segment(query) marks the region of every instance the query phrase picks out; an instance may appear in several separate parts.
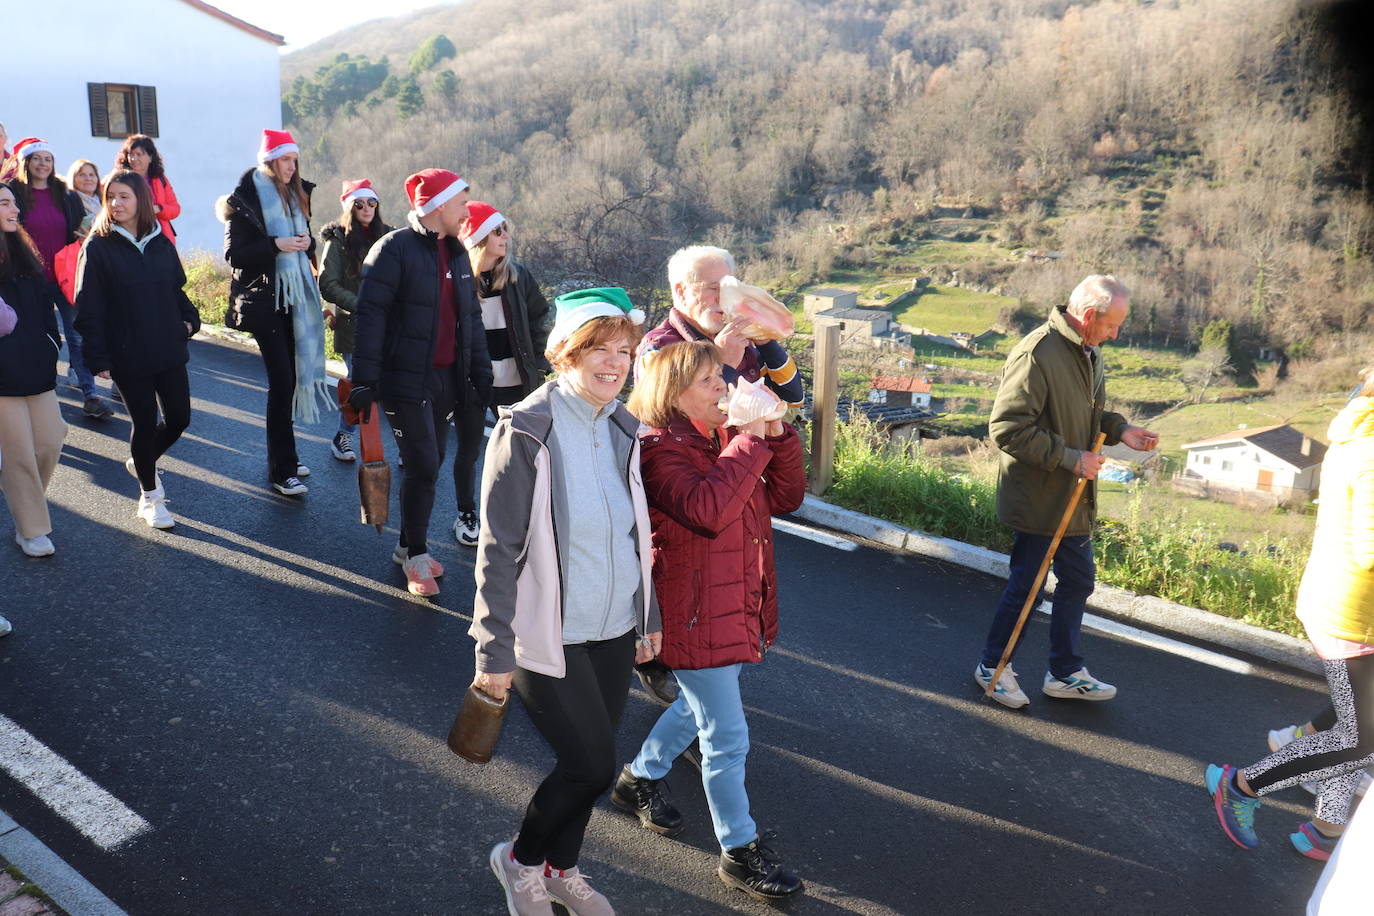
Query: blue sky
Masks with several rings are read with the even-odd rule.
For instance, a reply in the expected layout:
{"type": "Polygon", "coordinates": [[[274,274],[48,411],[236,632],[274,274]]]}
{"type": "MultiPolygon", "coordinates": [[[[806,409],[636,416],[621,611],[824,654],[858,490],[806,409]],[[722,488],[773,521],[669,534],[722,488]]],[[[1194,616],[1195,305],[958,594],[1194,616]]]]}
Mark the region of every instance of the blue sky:
{"type": "Polygon", "coordinates": [[[254,0],[205,0],[210,4],[264,29],[285,36],[287,43],[282,52],[290,52],[332,33],[368,20],[385,16],[395,16],[423,8],[450,4],[458,0],[386,0],[385,4],[372,0],[254,0]]]}

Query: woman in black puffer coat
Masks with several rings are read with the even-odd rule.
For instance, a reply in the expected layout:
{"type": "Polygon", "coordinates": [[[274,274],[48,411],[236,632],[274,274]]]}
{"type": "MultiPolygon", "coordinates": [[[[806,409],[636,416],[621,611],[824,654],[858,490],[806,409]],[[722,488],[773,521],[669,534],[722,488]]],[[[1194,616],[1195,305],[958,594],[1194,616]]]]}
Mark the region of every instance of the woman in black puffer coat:
{"type": "Polygon", "coordinates": [[[133,422],[126,468],[139,480],[141,491],[137,513],[150,527],[166,529],[174,526],[156,463],[189,425],[191,404],[187,370],[189,337],[200,329],[199,314],[183,290],[186,277],[173,242],[161,232],[149,186],[139,174],[128,170],[114,173],[104,184],[104,206],[83,249],[77,274],[77,327],[84,340],[87,366],[100,377],[114,377],[133,422]]]}
{"type": "Polygon", "coordinates": [[[55,392],[56,362],[61,343],[55,312],[56,286],[46,279],[37,248],[20,224],[19,209],[12,189],[0,184],[0,296],[13,312],[14,325],[0,339],[0,487],[16,526],[15,540],[26,556],[49,557],[56,551],[48,535],[53,531],[44,493],[57,465],[66,431],[55,392]]]}

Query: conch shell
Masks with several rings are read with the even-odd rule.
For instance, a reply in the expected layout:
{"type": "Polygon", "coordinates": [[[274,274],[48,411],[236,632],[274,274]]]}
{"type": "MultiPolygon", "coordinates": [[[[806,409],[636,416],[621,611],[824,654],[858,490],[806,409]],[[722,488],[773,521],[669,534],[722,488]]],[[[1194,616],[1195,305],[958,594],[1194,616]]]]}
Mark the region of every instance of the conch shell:
{"type": "Polygon", "coordinates": [[[718,402],[718,408],[727,414],[726,426],[741,427],[760,419],[767,421],[780,420],[786,413],[789,406],[777,397],[761,378],[755,383],[741,378],[727,395],[718,402]]]}
{"type": "Polygon", "coordinates": [[[784,305],[763,289],[743,283],[733,276],[727,275],[720,280],[719,302],[728,319],[745,318],[750,322],[744,329],[745,335],[754,340],[781,340],[792,335],[795,329],[795,318],[784,305]]]}

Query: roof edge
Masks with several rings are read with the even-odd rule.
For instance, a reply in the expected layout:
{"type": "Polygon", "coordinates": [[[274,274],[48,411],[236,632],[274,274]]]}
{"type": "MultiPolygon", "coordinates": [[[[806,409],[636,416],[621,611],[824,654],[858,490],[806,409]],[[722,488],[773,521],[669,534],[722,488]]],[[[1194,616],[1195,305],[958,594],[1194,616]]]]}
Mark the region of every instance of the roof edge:
{"type": "Polygon", "coordinates": [[[202,0],[181,0],[181,2],[230,24],[239,29],[278,46],[286,45],[285,37],[269,31],[232,15],[202,0]]]}

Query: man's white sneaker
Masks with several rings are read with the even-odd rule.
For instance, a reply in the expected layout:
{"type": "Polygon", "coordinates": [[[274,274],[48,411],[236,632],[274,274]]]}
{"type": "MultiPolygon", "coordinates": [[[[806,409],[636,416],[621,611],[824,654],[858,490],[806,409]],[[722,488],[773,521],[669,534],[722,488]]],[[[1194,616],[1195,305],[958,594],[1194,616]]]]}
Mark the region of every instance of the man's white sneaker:
{"type": "Polygon", "coordinates": [[[1058,678],[1047,672],[1042,688],[1044,694],[1051,697],[1095,701],[1105,701],[1116,697],[1117,690],[1115,686],[1100,681],[1092,676],[1086,668],[1081,668],[1065,678],[1058,678]]]}
{"type": "MultiPolygon", "coordinates": [[[[1023,708],[1029,704],[1029,697],[1021,690],[1012,666],[1008,665],[1004,670],[991,697],[997,702],[1009,708],[1016,709],[1023,708]]],[[[984,691],[992,681],[994,670],[986,667],[980,663],[976,666],[974,674],[975,681],[984,691]]]]}
{"type": "Polygon", "coordinates": [[[37,558],[52,556],[55,552],[54,546],[49,538],[45,534],[34,538],[24,538],[16,532],[15,540],[25,555],[30,557],[37,558]]]}
{"type": "Polygon", "coordinates": [[[151,527],[164,530],[174,527],[175,521],[166,507],[167,497],[160,486],[156,491],[141,493],[136,514],[151,527]]]}

